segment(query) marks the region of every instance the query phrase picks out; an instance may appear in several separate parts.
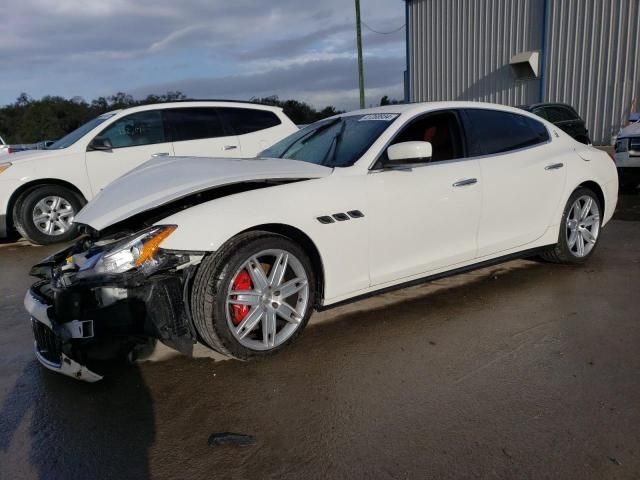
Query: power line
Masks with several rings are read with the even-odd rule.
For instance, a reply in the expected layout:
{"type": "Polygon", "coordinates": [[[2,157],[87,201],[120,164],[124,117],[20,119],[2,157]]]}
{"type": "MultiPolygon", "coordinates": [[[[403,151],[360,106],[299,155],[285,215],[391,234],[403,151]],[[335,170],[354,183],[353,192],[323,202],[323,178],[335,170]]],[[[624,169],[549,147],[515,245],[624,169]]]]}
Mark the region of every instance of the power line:
{"type": "Polygon", "coordinates": [[[404,28],[405,28],[406,24],[404,24],[398,28],[394,30],[386,32],[379,31],[374,29],[368,25],[368,24],[363,21],[361,21],[362,25],[372,32],[378,34],[387,35],[391,34],[396,33],[404,28]]]}

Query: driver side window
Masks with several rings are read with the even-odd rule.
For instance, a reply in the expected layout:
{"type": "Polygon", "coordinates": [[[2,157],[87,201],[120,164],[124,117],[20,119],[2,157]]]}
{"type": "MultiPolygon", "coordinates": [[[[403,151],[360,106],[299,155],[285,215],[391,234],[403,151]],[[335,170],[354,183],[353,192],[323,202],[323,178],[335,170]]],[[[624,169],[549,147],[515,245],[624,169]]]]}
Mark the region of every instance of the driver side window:
{"type": "Polygon", "coordinates": [[[456,159],[465,157],[464,152],[462,135],[457,116],[453,111],[444,111],[429,114],[425,116],[413,121],[400,132],[397,137],[393,140],[392,144],[410,141],[425,141],[431,143],[433,153],[430,162],[442,161],[456,159]]]}
{"type": "Polygon", "coordinates": [[[145,111],[132,114],[115,121],[99,134],[96,138],[104,138],[109,140],[114,148],[120,148],[147,145],[167,142],[161,112],[159,111],[145,111]]]}

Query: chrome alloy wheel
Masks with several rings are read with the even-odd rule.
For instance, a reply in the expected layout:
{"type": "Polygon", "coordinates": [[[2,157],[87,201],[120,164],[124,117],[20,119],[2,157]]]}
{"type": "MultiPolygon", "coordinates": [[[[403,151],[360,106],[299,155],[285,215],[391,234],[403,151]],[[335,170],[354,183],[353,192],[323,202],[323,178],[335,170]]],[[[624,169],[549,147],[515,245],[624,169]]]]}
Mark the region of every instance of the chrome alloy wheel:
{"type": "Polygon", "coordinates": [[[74,217],[76,213],[70,202],[64,198],[59,196],[47,196],[36,203],[32,213],[32,219],[34,224],[39,231],[50,236],[56,236],[64,234],[71,228],[74,217]]]}
{"type": "Polygon", "coordinates": [[[299,327],[307,311],[309,296],[309,284],[306,272],[300,260],[286,250],[270,249],[258,253],[247,260],[234,274],[230,283],[226,298],[226,313],[228,326],[236,340],[246,348],[263,351],[273,349],[284,343],[299,327]]]}
{"type": "Polygon", "coordinates": [[[587,195],[583,195],[576,200],[571,207],[566,219],[566,232],[567,246],[572,255],[576,257],[584,257],[589,254],[595,245],[600,231],[600,214],[597,202],[591,197],[587,195]]]}

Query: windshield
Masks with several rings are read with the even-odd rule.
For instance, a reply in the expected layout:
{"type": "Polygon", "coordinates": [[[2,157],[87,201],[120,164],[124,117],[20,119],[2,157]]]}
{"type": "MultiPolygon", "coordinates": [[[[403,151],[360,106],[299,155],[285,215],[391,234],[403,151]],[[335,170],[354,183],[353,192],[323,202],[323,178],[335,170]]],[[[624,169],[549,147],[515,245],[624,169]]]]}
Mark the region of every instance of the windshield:
{"type": "Polygon", "coordinates": [[[115,115],[115,112],[114,112],[101,115],[91,120],[52,144],[46,149],[61,149],[69,147],[89,132],[109,118],[115,115]]]}
{"type": "Polygon", "coordinates": [[[348,167],[352,165],[360,158],[399,115],[394,113],[374,114],[343,116],[320,121],[308,126],[289,136],[259,154],[260,157],[278,158],[298,160],[330,167],[348,167]]]}

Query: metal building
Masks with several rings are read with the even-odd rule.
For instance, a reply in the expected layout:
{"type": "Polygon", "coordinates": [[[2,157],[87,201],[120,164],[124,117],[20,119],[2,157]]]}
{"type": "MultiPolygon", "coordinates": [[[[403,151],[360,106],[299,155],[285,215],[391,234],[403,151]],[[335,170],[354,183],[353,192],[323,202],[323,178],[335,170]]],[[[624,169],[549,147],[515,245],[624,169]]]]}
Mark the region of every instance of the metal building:
{"type": "Polygon", "coordinates": [[[571,104],[585,120],[595,144],[609,144],[622,126],[626,125],[630,111],[640,110],[640,0],[406,0],[407,30],[407,58],[406,95],[408,101],[472,100],[514,105],[548,102],[559,102],[571,104]]]}

